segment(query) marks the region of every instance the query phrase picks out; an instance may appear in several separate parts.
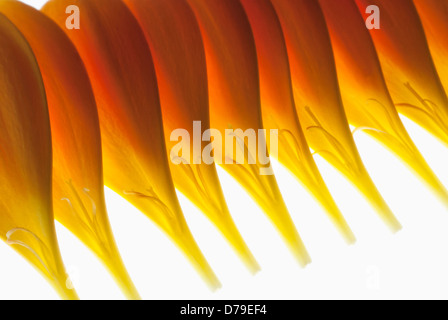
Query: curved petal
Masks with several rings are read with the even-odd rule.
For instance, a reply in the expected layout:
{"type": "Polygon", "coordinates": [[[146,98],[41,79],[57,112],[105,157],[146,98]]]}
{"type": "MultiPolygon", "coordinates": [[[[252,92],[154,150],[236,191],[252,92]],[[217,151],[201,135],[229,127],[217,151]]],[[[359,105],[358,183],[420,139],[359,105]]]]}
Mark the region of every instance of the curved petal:
{"type": "Polygon", "coordinates": [[[269,0],[241,0],[251,24],[256,44],[260,77],[261,104],[264,127],[269,130],[276,128],[279,132],[279,138],[278,155],[279,161],[285,165],[321,204],[348,243],[352,243],[356,240],[353,234],[331,195],[314,161],[300,124],[295,107],[288,56],[285,42],[280,22],[274,8],[269,0]]]}
{"type": "MultiPolygon", "coordinates": [[[[209,165],[203,162],[195,163],[192,158],[176,161],[177,154],[171,153],[178,141],[171,141],[171,134],[178,129],[184,129],[188,131],[190,138],[196,139],[199,137],[201,144],[200,153],[206,146],[206,142],[202,141],[202,132],[210,128],[209,122],[207,73],[204,48],[198,24],[192,11],[186,2],[182,1],[150,0],[146,1],[132,0],[126,0],[125,2],[137,18],[144,31],[153,56],[159,88],[167,149],[171,170],[176,187],[197,205],[215,225],[219,229],[252,272],[258,271],[259,267],[240,234],[229,212],[220,184],[214,164],[209,165]],[[193,127],[195,121],[200,121],[201,130],[198,134],[193,127]]],[[[196,150],[190,156],[194,157],[196,150]]]]}
{"type": "Polygon", "coordinates": [[[296,108],[308,142],[315,151],[321,155],[341,172],[359,189],[377,210],[381,217],[393,231],[402,228],[376,188],[362,162],[350,131],[342,104],[337,78],[333,53],[330,39],[322,11],[317,1],[299,0],[271,0],[279,16],[285,36],[291,67],[292,78],[296,108]]]}
{"type": "Polygon", "coordinates": [[[138,294],[124,266],[114,240],[107,215],[104,196],[100,130],[97,109],[90,82],[81,59],[73,45],[64,33],[53,21],[40,12],[18,1],[1,1],[0,12],[4,13],[20,30],[27,39],[34,52],[42,74],[47,96],[52,133],[53,151],[53,201],[55,218],[69,229],[93,251],[111,272],[129,299],[139,299],[138,294]]]}
{"type": "Polygon", "coordinates": [[[337,2],[330,0],[320,0],[330,32],[333,46],[338,74],[338,78],[341,89],[344,106],[350,123],[358,128],[365,128],[366,132],[384,145],[393,152],[413,170],[440,198],[444,203],[448,204],[448,194],[445,188],[426,162],[409,136],[399,117],[387,88],[376,51],[372,40],[354,0],[341,0],[337,2]],[[339,18],[344,15],[344,19],[339,18]]]}
{"type": "Polygon", "coordinates": [[[63,299],[78,299],[75,291],[67,286],[68,280],[59,250],[55,232],[51,193],[52,150],[49,117],[42,78],[34,56],[29,45],[19,31],[4,15],[0,14],[0,85],[2,89],[0,96],[0,204],[0,238],[10,245],[34,266],[49,282],[63,299]]]}
{"type": "Polygon", "coordinates": [[[101,129],[104,171],[106,184],[138,208],[158,225],[176,244],[186,255],[210,287],[214,289],[221,285],[203,256],[188,227],[179,204],[172,181],[167,159],[157,83],[151,54],[140,26],[126,5],[119,0],[74,1],[68,0],[55,0],[47,3],[42,10],[46,14],[62,27],[75,45],[86,66],[97,102],[101,129]],[[65,28],[66,15],[65,8],[69,5],[77,5],[81,13],[81,29],[72,31],[65,28]]]}
{"type": "Polygon", "coordinates": [[[433,60],[445,90],[445,93],[448,93],[448,65],[446,62],[448,55],[448,1],[444,0],[413,0],[423,24],[424,29],[433,60]]]}
{"type": "Polygon", "coordinates": [[[367,5],[375,5],[380,8],[381,16],[381,29],[370,32],[379,56],[387,85],[398,111],[422,126],[443,142],[448,145],[448,99],[435,68],[426,39],[420,18],[412,1],[408,0],[396,0],[392,1],[384,0],[356,0],[359,10],[364,14],[367,5]]]}
{"type": "Polygon", "coordinates": [[[260,175],[260,169],[267,169],[268,165],[261,165],[259,154],[252,144],[246,142],[243,132],[251,132],[257,136],[257,140],[262,139],[261,135],[257,134],[262,127],[260,104],[260,93],[256,50],[253,36],[248,19],[241,4],[236,0],[223,1],[219,0],[188,0],[198,19],[205,46],[210,96],[210,111],[211,127],[224,134],[228,128],[236,131],[240,128],[240,132],[234,134],[227,131],[224,138],[232,140],[235,135],[245,159],[239,161],[237,153],[233,148],[228,148],[224,151],[219,148],[215,148],[215,158],[229,160],[223,161],[223,168],[236,178],[266,213],[278,230],[300,263],[305,266],[311,260],[294,226],[273,175],[260,175]],[[249,157],[254,160],[250,165],[249,157]]]}

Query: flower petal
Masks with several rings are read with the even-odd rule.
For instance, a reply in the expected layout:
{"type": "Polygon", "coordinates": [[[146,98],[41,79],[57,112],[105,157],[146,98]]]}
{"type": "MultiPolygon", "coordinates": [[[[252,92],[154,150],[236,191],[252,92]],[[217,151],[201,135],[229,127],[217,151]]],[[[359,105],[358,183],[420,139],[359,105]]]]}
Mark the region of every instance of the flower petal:
{"type": "Polygon", "coordinates": [[[381,29],[370,32],[379,56],[387,85],[398,111],[422,126],[443,142],[448,145],[448,99],[434,65],[420,18],[412,1],[404,0],[396,0],[392,1],[384,0],[356,0],[359,9],[364,15],[365,9],[368,5],[377,5],[381,11],[381,29]]]}
{"type": "Polygon", "coordinates": [[[193,151],[190,159],[183,159],[185,163],[175,164],[170,160],[170,167],[176,187],[199,207],[223,234],[252,272],[258,271],[259,267],[240,234],[229,212],[220,184],[214,164],[208,165],[201,160],[197,165],[194,160],[195,152],[202,158],[202,151],[206,146],[206,142],[202,141],[202,132],[210,128],[209,121],[207,73],[204,48],[198,24],[192,10],[185,1],[151,0],[147,1],[127,0],[125,2],[137,18],[144,31],[152,52],[158,81],[167,147],[168,157],[174,157],[179,156],[171,153],[178,141],[170,141],[172,132],[180,128],[188,131],[190,137],[194,139],[199,137],[201,144],[198,149],[193,151]],[[200,121],[201,132],[194,132],[193,125],[195,121],[200,121]]]}
{"type": "Polygon", "coordinates": [[[42,74],[46,91],[52,132],[53,154],[53,201],[55,217],[81,240],[98,256],[111,272],[126,295],[132,299],[138,299],[139,296],[124,266],[114,240],[107,215],[104,194],[100,130],[97,109],[90,82],[81,59],[73,45],[64,33],[53,21],[40,12],[18,1],[1,1],[0,10],[11,19],[25,36],[34,52],[42,74]]]}
{"type": "Polygon", "coordinates": [[[432,57],[446,93],[448,92],[448,66],[446,62],[448,55],[448,2],[443,0],[413,0],[423,24],[424,29],[432,57]]]}
{"type": "MultiPolygon", "coordinates": [[[[260,93],[256,50],[253,36],[248,19],[241,4],[236,0],[223,1],[219,0],[188,0],[198,20],[204,41],[209,82],[211,127],[216,129],[223,133],[228,129],[240,129],[240,134],[230,135],[226,133],[226,139],[233,139],[234,135],[240,143],[241,152],[245,154],[243,161],[238,161],[238,156],[235,150],[228,148],[223,152],[218,147],[215,151],[215,157],[230,160],[222,165],[248,192],[269,217],[285,240],[300,264],[305,265],[311,261],[295,228],[278,187],[274,175],[260,175],[260,169],[267,169],[268,165],[262,166],[258,153],[251,144],[245,142],[243,132],[247,130],[257,133],[262,127],[261,118],[260,93]],[[249,164],[248,158],[254,159],[254,164],[249,164]]],[[[257,135],[258,141],[261,136],[257,135]]]]}
{"type": "Polygon", "coordinates": [[[269,130],[277,129],[279,133],[278,159],[285,165],[322,205],[347,242],[351,243],[355,241],[355,237],[332,197],[314,161],[300,124],[295,107],[287,49],[280,22],[274,8],[269,0],[241,0],[251,24],[256,44],[260,77],[261,103],[264,127],[269,130]]]}
{"type": "Polygon", "coordinates": [[[377,210],[380,216],[393,231],[399,230],[401,226],[376,188],[362,162],[350,131],[342,104],[337,78],[333,53],[330,39],[322,11],[317,1],[297,0],[272,0],[280,19],[285,36],[291,67],[294,94],[297,111],[308,142],[312,148],[345,175],[364,195],[377,210]]]}
{"type": "Polygon", "coordinates": [[[76,1],[66,0],[55,0],[46,4],[42,10],[62,28],[73,42],[84,62],[89,75],[97,102],[101,129],[104,171],[106,184],[138,208],[158,225],[177,245],[186,255],[210,287],[215,289],[221,285],[201,252],[189,230],[176,195],[167,160],[158,90],[152,57],[141,28],[126,5],[119,0],[76,1]],[[80,30],[65,29],[66,14],[64,9],[69,5],[77,5],[82,13],[80,30]]]}
{"type": "Polygon", "coordinates": [[[339,83],[346,112],[350,123],[356,127],[360,128],[383,144],[410,167],[440,198],[444,203],[448,204],[448,194],[445,188],[431,169],[411,139],[400,119],[386,85],[377,54],[372,40],[354,0],[341,0],[337,2],[330,0],[319,0],[329,28],[334,50],[339,83]],[[344,19],[339,18],[344,15],[344,19]]]}
{"type": "Polygon", "coordinates": [[[49,117],[42,78],[34,56],[28,44],[20,32],[4,15],[0,14],[0,85],[2,89],[0,96],[0,210],[0,238],[10,245],[34,266],[49,282],[63,299],[78,299],[75,291],[66,287],[67,277],[57,243],[52,207],[51,188],[52,153],[49,117]]]}

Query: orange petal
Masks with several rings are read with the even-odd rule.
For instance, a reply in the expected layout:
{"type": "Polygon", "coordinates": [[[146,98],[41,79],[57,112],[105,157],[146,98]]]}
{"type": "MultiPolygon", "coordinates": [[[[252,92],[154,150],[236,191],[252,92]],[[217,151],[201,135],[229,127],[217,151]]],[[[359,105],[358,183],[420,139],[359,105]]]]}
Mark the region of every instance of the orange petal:
{"type": "Polygon", "coordinates": [[[426,162],[409,136],[399,117],[387,88],[376,51],[368,30],[355,2],[351,0],[341,0],[337,2],[330,0],[320,0],[330,32],[335,56],[339,83],[346,112],[350,123],[359,129],[363,130],[383,144],[409,166],[440,198],[444,202],[448,205],[448,194],[445,188],[426,162]],[[344,15],[344,19],[339,18],[344,15]]]}
{"type": "Polygon", "coordinates": [[[103,160],[105,179],[106,184],[138,208],[158,225],[177,245],[186,255],[210,287],[215,289],[221,285],[202,254],[188,228],[176,195],[167,160],[158,90],[151,54],[143,33],[137,21],[125,4],[118,0],[77,1],[65,0],[56,0],[48,3],[42,10],[60,26],[74,43],[87,68],[97,102],[102,136],[103,160]],[[65,10],[68,5],[77,5],[81,13],[81,24],[79,30],[69,30],[65,28],[66,17],[65,10]]]}
{"type": "Polygon", "coordinates": [[[297,178],[326,210],[328,214],[348,243],[354,242],[355,238],[338,207],[332,197],[314,161],[300,124],[295,107],[287,49],[280,22],[274,8],[269,0],[241,0],[251,24],[256,44],[260,77],[261,103],[264,127],[268,129],[279,129],[279,135],[278,158],[297,178]]]}
{"type": "MultiPolygon", "coordinates": [[[[151,0],[147,1],[127,0],[125,2],[137,18],[144,31],[152,52],[158,81],[161,102],[168,156],[171,160],[170,167],[176,187],[199,207],[223,234],[252,272],[258,271],[259,267],[240,234],[229,212],[220,184],[214,164],[209,165],[203,162],[196,164],[190,159],[173,159],[178,156],[170,153],[178,141],[171,141],[171,133],[180,128],[187,130],[191,138],[198,134],[194,132],[193,125],[194,121],[200,121],[202,129],[200,133],[202,139],[202,132],[210,128],[209,121],[207,73],[204,48],[198,24],[192,11],[186,2],[182,1],[151,0]]],[[[206,145],[201,139],[202,143],[200,153],[206,145]]]]}
{"type": "Polygon", "coordinates": [[[109,223],[105,204],[102,168],[101,139],[97,109],[90,82],[81,59],[73,45],[64,33],[53,21],[37,10],[17,1],[1,1],[0,11],[6,15],[16,24],[27,39],[35,54],[41,70],[46,91],[51,123],[53,147],[53,197],[55,217],[89,247],[102,261],[116,279],[126,296],[132,299],[139,299],[138,294],[124,266],[115,243],[109,223]]]}
{"type": "Polygon", "coordinates": [[[446,93],[448,92],[448,66],[446,62],[448,55],[448,2],[445,0],[413,0],[423,24],[424,29],[434,63],[446,93]]]}
{"type": "Polygon", "coordinates": [[[420,19],[412,1],[404,0],[385,1],[381,0],[356,0],[360,11],[364,14],[367,5],[377,5],[381,11],[381,29],[370,32],[379,56],[387,85],[398,111],[422,126],[443,142],[448,145],[448,99],[435,68],[420,19]]]}
{"type": "MultiPolygon", "coordinates": [[[[255,134],[262,128],[261,117],[260,94],[256,48],[253,36],[248,19],[241,4],[236,0],[223,1],[219,0],[188,0],[197,17],[204,41],[209,82],[211,127],[218,130],[224,137],[225,129],[242,130],[235,134],[240,142],[240,151],[245,154],[243,161],[238,161],[235,151],[227,148],[224,152],[219,148],[215,148],[215,158],[230,160],[231,164],[223,164],[223,168],[236,178],[265,212],[279,231],[297,259],[303,265],[309,263],[310,259],[292,221],[280,192],[274,175],[260,175],[260,169],[266,169],[267,165],[262,165],[257,152],[245,139],[243,131],[254,130],[255,134]],[[248,158],[256,159],[255,164],[249,164],[248,158]]],[[[230,134],[226,134],[226,139],[234,139],[230,134]]]]}
{"type": "Polygon", "coordinates": [[[0,98],[0,167],[0,238],[10,245],[35,267],[49,282],[63,299],[78,299],[75,291],[67,286],[68,280],[59,250],[56,237],[52,207],[51,188],[52,153],[49,117],[41,75],[34,56],[28,44],[20,32],[4,15],[0,14],[0,84],[2,91],[0,98]]]}
{"type": "Polygon", "coordinates": [[[402,228],[376,188],[362,162],[350,131],[342,104],[337,78],[333,53],[330,39],[322,11],[317,1],[299,0],[272,0],[281,22],[285,37],[291,66],[292,79],[296,109],[310,147],[327,160],[348,178],[364,195],[377,210],[382,219],[395,231],[402,228]]]}

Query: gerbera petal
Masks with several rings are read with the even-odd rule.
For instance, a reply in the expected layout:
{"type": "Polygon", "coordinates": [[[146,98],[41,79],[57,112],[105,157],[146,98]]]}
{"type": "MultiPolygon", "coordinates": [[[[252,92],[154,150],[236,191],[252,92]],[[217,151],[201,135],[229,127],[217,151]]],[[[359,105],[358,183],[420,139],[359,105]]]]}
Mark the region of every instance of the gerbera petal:
{"type": "Polygon", "coordinates": [[[448,92],[448,65],[446,62],[448,55],[448,1],[444,0],[413,0],[423,24],[424,30],[435,65],[446,93],[448,92]]]}
{"type": "Polygon", "coordinates": [[[381,28],[369,31],[372,37],[380,59],[387,86],[398,111],[422,126],[443,142],[448,145],[448,99],[434,65],[420,18],[412,1],[408,0],[396,0],[392,1],[384,0],[356,0],[360,12],[366,16],[366,6],[375,5],[379,7],[381,14],[381,28]]]}
{"type": "Polygon", "coordinates": [[[256,44],[260,77],[261,102],[263,123],[266,130],[277,129],[279,133],[278,157],[280,162],[286,166],[320,203],[326,210],[332,220],[348,243],[354,242],[355,238],[353,234],[331,195],[314,161],[300,124],[295,107],[288,56],[285,42],[280,22],[274,8],[269,0],[241,0],[251,24],[256,44]]]}
{"type": "Polygon", "coordinates": [[[57,242],[53,216],[51,179],[52,165],[52,153],[49,117],[42,78],[35,58],[27,42],[20,32],[4,15],[0,14],[0,86],[2,90],[0,97],[0,222],[0,238],[10,245],[34,266],[49,282],[63,299],[78,299],[75,291],[67,286],[68,280],[57,242]]]}
{"type": "Polygon", "coordinates": [[[341,0],[337,2],[330,0],[320,0],[330,32],[337,67],[339,84],[341,89],[344,106],[350,123],[358,128],[364,128],[364,131],[379,141],[409,166],[440,198],[444,203],[448,204],[448,194],[445,188],[426,162],[408,134],[400,119],[387,88],[376,51],[368,30],[355,2],[351,0],[341,0]],[[344,15],[344,19],[339,18],[344,15]]]}
{"type": "Polygon", "coordinates": [[[153,56],[159,88],[167,149],[171,170],[176,187],[201,209],[222,233],[252,272],[258,271],[259,267],[240,234],[229,212],[220,184],[214,163],[209,165],[201,161],[194,161],[195,151],[191,154],[191,159],[173,159],[176,155],[171,153],[178,141],[171,141],[171,134],[178,129],[184,129],[188,131],[190,138],[196,139],[199,133],[201,143],[198,154],[202,157],[202,151],[208,143],[202,140],[202,132],[210,128],[209,122],[207,73],[204,48],[198,24],[191,9],[185,1],[148,0],[150,1],[126,0],[125,2],[137,18],[144,31],[153,56]],[[201,132],[194,132],[193,126],[195,121],[200,122],[201,132]]]}
{"type": "Polygon", "coordinates": [[[187,225],[177,198],[169,169],[166,153],[161,111],[155,72],[151,54],[143,32],[138,23],[124,3],[119,0],[99,0],[95,1],[83,0],[55,0],[47,3],[42,10],[62,28],[73,42],[84,62],[91,81],[97,103],[102,137],[103,163],[106,184],[134,205],[155,222],[176,244],[185,254],[211,288],[215,289],[221,285],[198,247],[187,225]],[[77,5],[82,13],[80,30],[69,30],[65,28],[66,17],[65,10],[68,5],[77,5]]]}
{"type": "Polygon", "coordinates": [[[291,67],[292,79],[296,108],[309,145],[313,149],[346,176],[364,195],[377,210],[380,216],[393,231],[399,230],[401,226],[381,196],[371,179],[361,160],[349,128],[342,102],[338,84],[333,52],[329,35],[322,11],[317,1],[299,0],[271,0],[279,16],[285,36],[291,67]]]}
{"type": "Polygon", "coordinates": [[[111,272],[129,299],[139,299],[138,294],[124,266],[114,240],[108,218],[105,204],[104,193],[100,130],[97,109],[90,82],[81,59],[73,45],[61,29],[50,19],[40,12],[18,1],[1,1],[0,11],[13,21],[27,39],[35,55],[41,71],[46,91],[52,132],[53,154],[53,201],[55,218],[70,230],[93,251],[111,272]]]}
{"type": "MultiPolygon", "coordinates": [[[[226,129],[241,130],[240,133],[252,130],[256,133],[262,128],[258,67],[255,43],[248,19],[241,4],[238,0],[223,1],[219,0],[188,0],[198,20],[204,41],[209,82],[211,127],[224,133],[226,129]]],[[[238,161],[237,152],[228,148],[223,152],[219,148],[215,150],[215,157],[230,160],[222,165],[248,192],[266,213],[283,237],[297,259],[303,265],[309,263],[310,259],[289,214],[280,192],[274,175],[260,175],[260,170],[270,165],[262,165],[254,146],[245,142],[243,135],[235,134],[242,152],[246,155],[244,161],[238,161]],[[249,164],[249,157],[253,160],[254,164],[249,164]]],[[[233,136],[225,135],[229,138],[233,140],[233,136]]],[[[258,140],[262,137],[257,135],[258,140]]]]}

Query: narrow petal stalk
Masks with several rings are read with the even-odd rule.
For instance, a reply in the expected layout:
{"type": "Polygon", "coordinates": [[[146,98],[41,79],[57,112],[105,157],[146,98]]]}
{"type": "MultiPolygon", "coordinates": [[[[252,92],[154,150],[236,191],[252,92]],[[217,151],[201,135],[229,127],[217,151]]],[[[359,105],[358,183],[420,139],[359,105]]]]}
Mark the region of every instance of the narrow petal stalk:
{"type": "Polygon", "coordinates": [[[380,8],[381,16],[381,28],[370,31],[379,57],[389,91],[398,111],[423,127],[448,146],[448,99],[436,70],[428,45],[421,21],[413,2],[409,0],[396,0],[392,1],[386,0],[356,0],[360,12],[365,15],[366,7],[373,4],[380,8]]]}
{"type": "Polygon", "coordinates": [[[0,238],[8,244],[33,265],[54,288],[63,299],[78,299],[77,294],[70,284],[58,247],[54,223],[51,180],[52,164],[52,149],[49,117],[44,87],[38,65],[29,45],[19,31],[4,15],[0,14],[0,86],[2,90],[0,97],[0,211],[0,238]]]}
{"type": "Polygon", "coordinates": [[[335,56],[339,83],[341,89],[343,101],[349,122],[358,129],[363,130],[384,145],[414,171],[439,197],[444,203],[448,205],[448,194],[445,188],[431,169],[411,139],[400,119],[386,85],[378,57],[372,40],[354,0],[341,0],[337,2],[330,0],[320,0],[330,32],[335,56]]]}
{"type": "Polygon", "coordinates": [[[202,159],[194,161],[193,154],[201,154],[207,143],[202,140],[202,133],[210,128],[209,122],[207,73],[204,47],[199,27],[195,17],[191,9],[185,1],[148,0],[150,1],[126,0],[125,2],[134,14],[144,31],[153,56],[159,88],[167,149],[172,174],[175,186],[193,202],[211,220],[233,247],[251,272],[259,271],[259,266],[241,236],[229,212],[219,181],[214,163],[210,164],[204,163],[202,159]],[[178,129],[186,130],[190,138],[195,139],[199,137],[201,144],[199,150],[194,150],[189,159],[182,158],[173,151],[178,141],[172,141],[171,135],[178,129]],[[194,122],[199,122],[201,131],[197,133],[194,128],[194,122]]]}
{"type": "Polygon", "coordinates": [[[215,159],[221,159],[223,168],[231,174],[248,192],[264,211],[281,234],[300,264],[305,265],[311,262],[308,254],[296,230],[282,197],[273,173],[262,175],[263,171],[270,170],[270,164],[262,164],[254,143],[250,143],[249,135],[255,136],[258,141],[262,138],[258,133],[262,126],[259,80],[257,57],[255,43],[248,19],[241,4],[238,0],[223,1],[219,0],[189,0],[190,4],[198,20],[205,46],[210,96],[210,115],[211,127],[225,134],[225,140],[236,140],[236,150],[227,144],[225,150],[220,146],[214,149],[215,159]]]}
{"type": "Polygon", "coordinates": [[[97,102],[102,138],[103,161],[105,181],[108,186],[134,205],[157,224],[179,247],[212,289],[218,288],[220,283],[200,251],[188,228],[176,195],[170,172],[167,158],[158,89],[152,57],[143,32],[138,23],[124,3],[119,0],[74,1],[68,0],[55,0],[47,3],[42,10],[62,28],[73,42],[85,64],[97,102]],[[80,30],[70,30],[65,27],[67,17],[65,10],[68,5],[77,5],[82,15],[80,30]]]}
{"type": "Polygon", "coordinates": [[[103,262],[129,299],[139,299],[138,293],[130,278],[122,261],[113,237],[106,210],[104,194],[100,130],[97,109],[90,82],[81,59],[73,45],[64,33],[53,21],[37,10],[17,1],[0,1],[0,10],[17,26],[27,39],[35,55],[41,71],[46,91],[52,132],[53,152],[53,201],[55,218],[70,230],[103,262]]]}
{"type": "Polygon", "coordinates": [[[288,56],[285,42],[280,22],[274,8],[269,0],[241,0],[251,24],[256,44],[260,77],[261,102],[263,123],[266,130],[277,129],[279,133],[278,157],[280,162],[286,166],[324,208],[335,225],[348,243],[352,243],[356,240],[353,234],[331,195],[314,161],[300,124],[295,107],[288,56]]]}
{"type": "Polygon", "coordinates": [[[349,179],[360,191],[378,212],[380,216],[393,231],[399,230],[401,226],[380,194],[370,177],[362,162],[351,134],[343,106],[338,84],[333,52],[329,35],[322,11],[317,1],[299,0],[271,0],[280,19],[285,37],[290,61],[295,102],[298,115],[310,147],[324,158],[349,179]]]}

